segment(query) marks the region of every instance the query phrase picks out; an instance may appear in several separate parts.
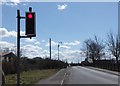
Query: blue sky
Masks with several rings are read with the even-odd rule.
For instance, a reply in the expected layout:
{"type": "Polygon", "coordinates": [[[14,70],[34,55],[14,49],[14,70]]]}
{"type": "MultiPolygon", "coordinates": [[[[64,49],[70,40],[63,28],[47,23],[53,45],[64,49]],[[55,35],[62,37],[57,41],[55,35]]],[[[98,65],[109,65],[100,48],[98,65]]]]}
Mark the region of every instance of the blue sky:
{"type": "MultiPolygon", "coordinates": [[[[57,58],[57,43],[62,40],[63,44],[62,45],[60,54],[62,59],[67,59],[71,61],[73,60],[78,61],[79,53],[83,51],[80,51],[80,49],[84,41],[89,38],[93,38],[96,34],[101,40],[105,40],[107,36],[107,33],[111,32],[116,33],[118,32],[118,3],[116,2],[98,2],[100,3],[94,2],[68,2],[64,3],[60,2],[49,2],[51,3],[43,2],[33,2],[29,3],[25,2],[25,3],[22,2],[16,5],[10,3],[4,4],[2,4],[2,25],[1,32],[3,36],[2,39],[1,43],[10,42],[8,43],[14,44],[10,46],[16,45],[16,27],[17,29],[16,22],[17,18],[16,20],[17,9],[20,9],[22,17],[23,16],[25,16],[25,12],[28,11],[29,6],[31,6],[36,13],[36,28],[37,32],[36,33],[36,37],[30,40],[31,39],[21,39],[21,47],[26,53],[35,52],[29,56],[31,57],[37,55],[37,56],[41,56],[41,54],[46,55],[44,54],[49,55],[47,43],[49,38],[52,38],[53,42],[52,41],[53,45],[52,47],[53,51],[53,58],[57,58]],[[40,51],[45,51],[40,54],[37,50],[36,51],[30,50],[32,49],[27,50],[25,49],[29,47],[37,48],[40,51]],[[2,31],[6,32],[6,34],[5,35],[2,31]],[[29,51],[31,52],[26,52],[29,51]]],[[[22,34],[24,33],[25,29],[25,21],[21,19],[21,28],[22,34]]]]}

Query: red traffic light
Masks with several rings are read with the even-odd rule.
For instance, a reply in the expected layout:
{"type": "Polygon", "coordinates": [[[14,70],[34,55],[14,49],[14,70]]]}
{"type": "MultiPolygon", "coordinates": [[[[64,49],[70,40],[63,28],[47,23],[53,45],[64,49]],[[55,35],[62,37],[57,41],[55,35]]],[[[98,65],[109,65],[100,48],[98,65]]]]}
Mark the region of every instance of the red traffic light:
{"type": "Polygon", "coordinates": [[[28,18],[30,19],[34,16],[32,14],[28,14],[28,18]]]}
{"type": "Polygon", "coordinates": [[[35,17],[36,19],[35,14],[35,12],[26,12],[26,26],[25,24],[26,28],[25,26],[26,30],[26,35],[29,36],[33,37],[36,36],[36,31],[35,33],[36,29],[35,17]]]}

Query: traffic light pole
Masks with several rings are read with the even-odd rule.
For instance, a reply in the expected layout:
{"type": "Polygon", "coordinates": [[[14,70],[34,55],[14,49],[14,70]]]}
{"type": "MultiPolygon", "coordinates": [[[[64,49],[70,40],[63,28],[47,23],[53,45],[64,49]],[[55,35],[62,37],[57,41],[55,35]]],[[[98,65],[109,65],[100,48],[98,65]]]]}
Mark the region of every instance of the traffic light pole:
{"type": "Polygon", "coordinates": [[[21,17],[20,16],[20,10],[17,10],[17,86],[20,86],[20,21],[21,17]]]}
{"type": "MultiPolygon", "coordinates": [[[[25,17],[21,17],[20,14],[20,10],[17,10],[17,65],[16,63],[17,67],[17,86],[20,86],[20,38],[32,38],[29,36],[20,36],[20,19],[25,19],[25,17]]],[[[29,9],[30,13],[32,10],[31,6],[29,9]]]]}

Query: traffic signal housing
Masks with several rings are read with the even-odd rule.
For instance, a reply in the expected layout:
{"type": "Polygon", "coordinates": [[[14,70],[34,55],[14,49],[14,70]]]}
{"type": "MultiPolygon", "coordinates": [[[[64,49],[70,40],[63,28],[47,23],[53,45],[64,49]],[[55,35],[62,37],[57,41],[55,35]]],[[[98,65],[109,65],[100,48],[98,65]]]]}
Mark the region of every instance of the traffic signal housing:
{"type": "Polygon", "coordinates": [[[35,17],[36,19],[35,12],[26,12],[26,18],[25,16],[26,20],[26,35],[29,37],[35,37],[36,35],[36,23],[35,19],[36,21],[35,17]]]}

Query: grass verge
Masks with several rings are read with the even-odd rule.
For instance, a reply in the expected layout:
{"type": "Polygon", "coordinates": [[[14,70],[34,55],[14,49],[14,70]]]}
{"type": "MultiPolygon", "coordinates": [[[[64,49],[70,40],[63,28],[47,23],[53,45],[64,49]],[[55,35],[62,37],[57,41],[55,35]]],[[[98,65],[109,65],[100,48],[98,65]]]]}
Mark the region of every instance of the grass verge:
{"type": "MultiPolygon", "coordinates": [[[[20,75],[20,79],[22,80],[20,80],[22,84],[33,84],[37,82],[42,79],[44,79],[51,76],[52,75],[59,71],[59,69],[47,69],[45,70],[32,70],[24,72],[23,71],[20,75]]],[[[5,86],[12,84],[10,85],[15,84],[16,84],[16,79],[17,81],[16,76],[16,74],[12,74],[10,75],[6,75],[5,78],[5,86]]]]}

